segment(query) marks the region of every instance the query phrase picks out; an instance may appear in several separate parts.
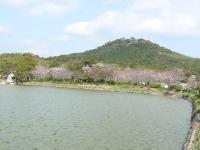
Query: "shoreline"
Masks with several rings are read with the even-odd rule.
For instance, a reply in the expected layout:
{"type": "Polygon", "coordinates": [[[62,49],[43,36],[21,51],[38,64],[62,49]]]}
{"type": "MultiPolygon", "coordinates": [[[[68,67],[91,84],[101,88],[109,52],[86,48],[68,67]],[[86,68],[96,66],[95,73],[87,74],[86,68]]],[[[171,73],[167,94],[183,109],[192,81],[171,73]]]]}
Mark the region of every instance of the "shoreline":
{"type": "Polygon", "coordinates": [[[93,91],[102,91],[119,92],[123,92],[141,94],[148,94],[152,95],[165,96],[178,99],[182,99],[181,94],[180,92],[177,92],[165,94],[165,92],[168,90],[162,90],[154,88],[144,87],[137,86],[133,85],[126,84],[118,85],[102,84],[98,84],[82,83],[84,84],[78,83],[62,83],[44,82],[25,82],[21,84],[18,85],[27,86],[34,86],[51,87],[60,88],[75,89],[79,89],[93,91]]]}
{"type": "Polygon", "coordinates": [[[187,134],[185,141],[183,145],[182,150],[194,150],[194,143],[196,134],[198,127],[198,121],[196,121],[195,116],[195,106],[194,102],[191,101],[191,99],[183,97],[182,93],[180,92],[169,93],[167,94],[165,93],[167,90],[156,89],[143,87],[129,85],[124,87],[112,85],[104,84],[98,84],[100,85],[85,83],[81,84],[73,83],[62,83],[44,82],[25,82],[22,84],[19,85],[26,86],[33,86],[52,87],[59,88],[74,89],[78,89],[94,91],[102,91],[119,92],[123,92],[139,94],[148,94],[152,95],[165,96],[176,99],[176,100],[180,99],[185,100],[191,103],[192,105],[192,110],[190,123],[190,127],[187,134]]]}

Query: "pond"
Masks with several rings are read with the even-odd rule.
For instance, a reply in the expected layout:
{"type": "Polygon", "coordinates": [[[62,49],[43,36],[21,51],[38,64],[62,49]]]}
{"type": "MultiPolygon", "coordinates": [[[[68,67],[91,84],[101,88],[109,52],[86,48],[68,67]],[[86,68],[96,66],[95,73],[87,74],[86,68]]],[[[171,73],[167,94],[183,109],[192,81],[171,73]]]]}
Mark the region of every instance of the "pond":
{"type": "Polygon", "coordinates": [[[189,102],[182,100],[178,100],[162,96],[158,96],[127,93],[78,90],[53,88],[45,87],[34,87],[12,86],[2,85],[0,88],[0,149],[3,150],[181,150],[183,144],[190,126],[190,119],[192,108],[189,102]]]}

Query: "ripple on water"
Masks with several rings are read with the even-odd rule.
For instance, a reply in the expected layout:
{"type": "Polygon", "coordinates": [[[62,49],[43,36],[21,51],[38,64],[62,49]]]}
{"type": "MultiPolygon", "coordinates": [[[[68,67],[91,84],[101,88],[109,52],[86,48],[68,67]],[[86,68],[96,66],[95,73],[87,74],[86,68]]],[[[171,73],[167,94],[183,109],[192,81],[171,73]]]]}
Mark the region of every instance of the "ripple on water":
{"type": "Polygon", "coordinates": [[[113,150],[127,149],[136,150],[153,149],[170,150],[168,149],[180,150],[190,124],[190,118],[191,108],[190,104],[184,101],[175,101],[169,98],[157,96],[143,95],[124,93],[102,92],[93,92],[77,90],[31,87],[17,87],[9,88],[0,86],[0,93],[1,97],[0,102],[0,150],[9,149],[13,150],[17,149],[24,150],[30,149],[35,150],[52,150],[56,149],[63,150],[73,149],[80,150],[84,149],[89,150],[100,150],[104,149],[113,150]]]}

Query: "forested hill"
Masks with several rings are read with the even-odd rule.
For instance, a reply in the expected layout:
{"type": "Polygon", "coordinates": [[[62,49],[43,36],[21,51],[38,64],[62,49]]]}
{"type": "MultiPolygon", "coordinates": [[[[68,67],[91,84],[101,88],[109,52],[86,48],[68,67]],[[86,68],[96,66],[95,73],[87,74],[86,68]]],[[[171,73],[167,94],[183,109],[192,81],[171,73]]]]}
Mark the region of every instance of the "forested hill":
{"type": "Polygon", "coordinates": [[[118,67],[123,68],[127,67],[141,69],[145,68],[155,70],[171,70],[182,69],[189,75],[195,74],[200,76],[200,60],[177,53],[146,40],[140,39],[136,39],[133,38],[129,39],[119,39],[108,43],[95,49],[91,50],[81,53],[72,54],[46,58],[41,58],[32,54],[27,53],[23,54],[0,54],[0,75],[6,76],[10,71],[15,71],[18,78],[23,79],[30,75],[32,70],[39,64],[44,66],[48,68],[53,68],[58,67],[65,68],[71,71],[76,72],[81,72],[83,67],[89,65],[98,63],[111,64],[117,64],[118,67]]]}
{"type": "Polygon", "coordinates": [[[50,57],[45,59],[50,66],[50,67],[54,67],[62,65],[66,66],[72,69],[80,69],[83,64],[100,62],[104,63],[113,64],[117,64],[122,67],[141,68],[146,68],[160,70],[168,70],[172,69],[181,68],[187,72],[191,74],[200,74],[200,59],[197,59],[180,54],[172,51],[166,48],[159,46],[159,45],[146,40],[140,39],[136,39],[132,38],[130,39],[120,39],[110,42],[106,43],[106,44],[95,49],[91,50],[81,53],[67,55],[63,55],[55,57],[50,57]]]}

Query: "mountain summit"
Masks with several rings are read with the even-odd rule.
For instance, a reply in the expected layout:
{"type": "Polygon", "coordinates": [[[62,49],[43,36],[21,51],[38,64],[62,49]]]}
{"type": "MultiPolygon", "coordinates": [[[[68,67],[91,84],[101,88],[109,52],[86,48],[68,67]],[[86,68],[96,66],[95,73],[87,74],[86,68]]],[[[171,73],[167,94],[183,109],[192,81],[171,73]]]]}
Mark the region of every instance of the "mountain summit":
{"type": "Polygon", "coordinates": [[[163,47],[150,41],[142,39],[137,39],[133,38],[127,39],[123,38],[119,39],[107,43],[102,46],[98,47],[95,49],[87,51],[86,52],[67,55],[63,55],[55,57],[51,57],[46,59],[50,64],[55,64],[63,65],[63,64],[72,66],[73,64],[76,65],[78,61],[90,59],[91,60],[95,60],[96,62],[100,62],[110,64],[117,64],[122,67],[139,68],[143,68],[161,70],[182,69],[192,74],[200,74],[200,59],[197,59],[174,52],[173,51],[163,47]]]}

